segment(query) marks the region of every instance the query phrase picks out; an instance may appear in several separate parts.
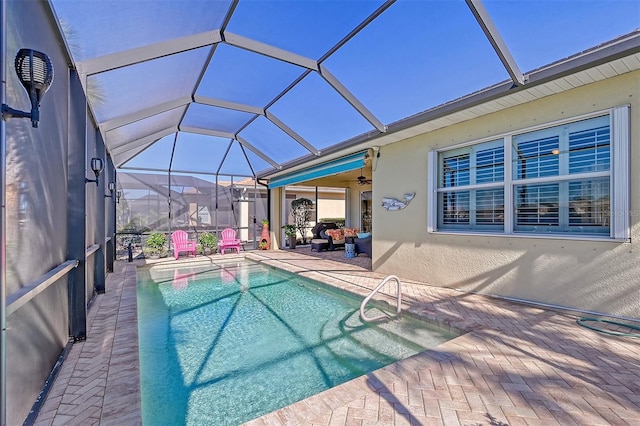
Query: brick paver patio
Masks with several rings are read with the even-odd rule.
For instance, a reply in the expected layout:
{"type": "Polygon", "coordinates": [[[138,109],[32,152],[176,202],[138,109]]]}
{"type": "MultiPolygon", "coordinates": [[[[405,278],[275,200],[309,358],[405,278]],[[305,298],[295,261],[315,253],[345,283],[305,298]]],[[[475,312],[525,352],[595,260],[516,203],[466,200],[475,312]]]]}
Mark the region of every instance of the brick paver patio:
{"type": "MultiPolygon", "coordinates": [[[[503,300],[449,290],[403,280],[405,308],[441,325],[464,331],[463,335],[427,351],[396,363],[249,422],[250,425],[604,425],[640,425],[640,339],[610,336],[581,327],[571,314],[503,300]]],[[[107,276],[107,293],[97,296],[89,312],[88,336],[87,341],[74,344],[36,420],[36,425],[141,425],[135,283],[135,263],[116,262],[116,271],[107,276]]],[[[385,277],[356,266],[306,256],[290,251],[248,252],[247,257],[346,289],[364,296],[385,277]]],[[[198,262],[208,262],[208,257],[198,257],[198,262]]],[[[395,294],[391,286],[384,293],[395,294]]]]}

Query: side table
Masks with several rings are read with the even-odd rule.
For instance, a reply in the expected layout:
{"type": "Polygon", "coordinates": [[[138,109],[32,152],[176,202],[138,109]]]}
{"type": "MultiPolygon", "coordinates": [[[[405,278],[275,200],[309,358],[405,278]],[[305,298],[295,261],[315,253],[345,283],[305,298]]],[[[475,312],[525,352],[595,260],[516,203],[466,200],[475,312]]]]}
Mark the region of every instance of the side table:
{"type": "Polygon", "coordinates": [[[345,243],[345,258],[354,258],[356,257],[355,248],[355,243],[345,243]]]}

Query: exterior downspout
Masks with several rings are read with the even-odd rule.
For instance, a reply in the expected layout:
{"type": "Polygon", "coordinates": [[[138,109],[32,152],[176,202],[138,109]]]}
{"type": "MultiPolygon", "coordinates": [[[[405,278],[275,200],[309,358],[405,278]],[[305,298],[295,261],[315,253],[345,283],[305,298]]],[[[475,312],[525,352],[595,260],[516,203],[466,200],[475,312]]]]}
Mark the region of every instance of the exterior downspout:
{"type": "MultiPolygon", "coordinates": [[[[271,207],[270,209],[271,193],[267,183],[260,182],[260,178],[256,178],[256,183],[266,188],[267,192],[267,221],[268,219],[271,224],[271,207]]],[[[255,223],[255,219],[254,217],[254,221],[255,223]]]]}

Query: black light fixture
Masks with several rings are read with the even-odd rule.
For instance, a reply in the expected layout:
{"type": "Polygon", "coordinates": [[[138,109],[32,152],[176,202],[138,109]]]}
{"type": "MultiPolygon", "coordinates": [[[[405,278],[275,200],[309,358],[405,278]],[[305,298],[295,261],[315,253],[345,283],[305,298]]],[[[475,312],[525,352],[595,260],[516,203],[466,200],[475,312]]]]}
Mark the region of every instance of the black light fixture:
{"type": "Polygon", "coordinates": [[[31,118],[33,128],[38,128],[39,116],[39,107],[43,97],[51,85],[54,75],[53,66],[49,58],[46,54],[30,49],[20,49],[16,55],[15,60],[15,66],[16,72],[20,81],[28,93],[31,103],[31,112],[27,112],[14,109],[5,104],[2,105],[2,115],[5,120],[13,117],[22,118],[31,118]]]}
{"type": "Polygon", "coordinates": [[[115,188],[116,186],[114,182],[109,182],[108,185],[108,190],[110,191],[110,195],[105,195],[105,198],[114,198],[114,194],[115,188]]]}
{"type": "Polygon", "coordinates": [[[91,182],[95,182],[97,186],[99,183],[98,178],[104,167],[104,163],[102,159],[94,157],[91,160],[90,166],[95,175],[95,179],[89,179],[85,177],[85,181],[86,183],[91,182]]]}
{"type": "Polygon", "coordinates": [[[116,203],[119,204],[119,201],[122,195],[122,191],[117,191],[116,194],[116,203]]]}

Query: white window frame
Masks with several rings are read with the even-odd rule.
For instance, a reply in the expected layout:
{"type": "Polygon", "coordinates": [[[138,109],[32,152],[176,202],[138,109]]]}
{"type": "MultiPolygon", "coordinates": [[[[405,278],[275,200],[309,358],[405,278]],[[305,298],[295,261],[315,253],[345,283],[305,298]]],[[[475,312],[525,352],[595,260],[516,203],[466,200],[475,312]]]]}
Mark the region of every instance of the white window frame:
{"type": "MultiPolygon", "coordinates": [[[[629,242],[630,236],[630,105],[624,105],[613,108],[549,123],[508,133],[428,152],[428,187],[427,232],[432,233],[440,233],[508,236],[513,237],[587,240],[599,240],[629,242]],[[515,180],[513,176],[512,164],[512,138],[516,135],[560,126],[605,115],[609,116],[611,139],[611,148],[610,171],[605,173],[597,172],[586,174],[577,174],[575,178],[605,175],[610,177],[610,233],[602,236],[592,234],[515,232],[514,185],[529,183],[538,183],[546,181],[557,181],[559,177],[515,180]],[[488,142],[502,138],[504,146],[504,231],[490,230],[466,230],[438,229],[438,193],[448,191],[446,187],[439,188],[439,158],[441,153],[488,142]]],[[[467,189],[474,189],[475,185],[469,185],[467,189]]],[[[560,178],[567,178],[564,174],[560,178]]]]}

